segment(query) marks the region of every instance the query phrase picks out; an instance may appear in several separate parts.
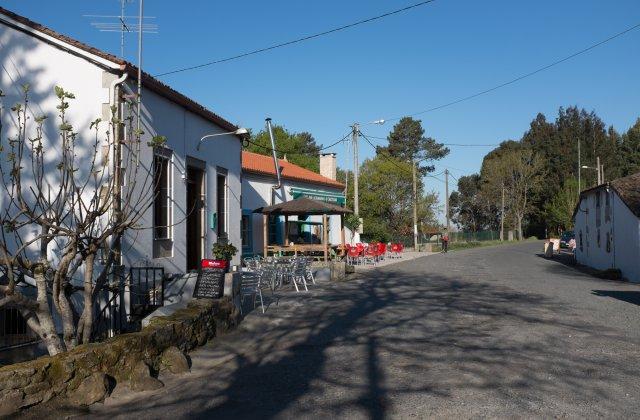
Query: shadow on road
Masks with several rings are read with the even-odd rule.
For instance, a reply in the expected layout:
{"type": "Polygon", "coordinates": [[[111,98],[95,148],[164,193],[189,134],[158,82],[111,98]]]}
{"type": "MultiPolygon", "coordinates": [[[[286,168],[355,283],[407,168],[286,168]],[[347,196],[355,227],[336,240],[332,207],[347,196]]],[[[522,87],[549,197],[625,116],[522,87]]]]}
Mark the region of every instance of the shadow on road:
{"type": "Polygon", "coordinates": [[[593,294],[598,296],[605,297],[610,297],[622,301],[636,305],[640,306],[640,291],[626,291],[604,290],[593,290],[593,294]]]}
{"type": "Polygon", "coordinates": [[[263,316],[248,316],[244,330],[234,335],[234,345],[225,345],[224,337],[211,346],[233,354],[233,360],[196,377],[187,377],[178,389],[167,390],[162,399],[151,398],[109,410],[109,415],[146,415],[185,406],[190,418],[265,418],[297,416],[331,417],[356,415],[377,419],[404,412],[408,402],[418,401],[414,414],[428,414],[425,402],[467,395],[505,408],[504,415],[539,413],[536,407],[546,406],[553,410],[566,403],[586,407],[582,415],[597,414],[585,404],[596,400],[602,415],[617,407],[621,398],[614,385],[622,380],[636,381],[640,371],[625,360],[635,353],[635,347],[613,329],[588,324],[576,317],[561,303],[540,295],[522,293],[505,287],[483,283],[462,281],[436,269],[429,273],[419,262],[412,266],[401,265],[367,274],[367,278],[345,283],[323,285],[307,294],[285,294],[279,307],[263,316]],[[599,352],[588,350],[614,341],[618,343],[619,354],[604,356],[599,352]]]}

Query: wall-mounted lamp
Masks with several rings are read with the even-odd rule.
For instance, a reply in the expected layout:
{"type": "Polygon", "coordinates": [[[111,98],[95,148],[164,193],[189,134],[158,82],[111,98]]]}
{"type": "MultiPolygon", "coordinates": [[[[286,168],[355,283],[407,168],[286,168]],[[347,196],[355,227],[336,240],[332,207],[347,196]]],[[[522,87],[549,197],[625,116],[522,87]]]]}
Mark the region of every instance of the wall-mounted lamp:
{"type": "Polygon", "coordinates": [[[226,135],[238,135],[240,136],[248,134],[248,130],[245,128],[238,128],[237,130],[230,132],[211,134],[203,136],[199,141],[196,150],[199,150],[200,148],[201,143],[205,140],[209,138],[226,135]]]}

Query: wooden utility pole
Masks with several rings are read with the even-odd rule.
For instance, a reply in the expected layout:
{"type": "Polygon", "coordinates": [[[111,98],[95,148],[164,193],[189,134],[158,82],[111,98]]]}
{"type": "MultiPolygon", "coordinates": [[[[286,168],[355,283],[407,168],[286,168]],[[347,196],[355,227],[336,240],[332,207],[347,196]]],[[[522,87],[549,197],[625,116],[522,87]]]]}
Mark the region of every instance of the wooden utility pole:
{"type": "Polygon", "coordinates": [[[450,229],[450,219],[449,198],[449,173],[448,169],[445,169],[445,200],[446,222],[446,227],[448,233],[450,229]]]}
{"type": "Polygon", "coordinates": [[[504,181],[502,181],[501,186],[501,219],[500,224],[501,228],[500,233],[500,241],[504,241],[504,221],[505,201],[505,194],[504,181]]]}
{"type": "Polygon", "coordinates": [[[412,159],[412,167],[413,189],[413,220],[414,242],[414,250],[418,252],[418,225],[417,218],[418,220],[417,213],[417,171],[415,159],[412,159]]]}
{"type": "Polygon", "coordinates": [[[600,159],[598,155],[596,158],[597,182],[597,185],[601,185],[602,183],[602,179],[601,170],[600,159]]]}
{"type": "Polygon", "coordinates": [[[358,149],[359,123],[354,123],[352,127],[352,138],[354,157],[354,213],[359,216],[359,180],[358,182],[359,174],[358,149]]]}

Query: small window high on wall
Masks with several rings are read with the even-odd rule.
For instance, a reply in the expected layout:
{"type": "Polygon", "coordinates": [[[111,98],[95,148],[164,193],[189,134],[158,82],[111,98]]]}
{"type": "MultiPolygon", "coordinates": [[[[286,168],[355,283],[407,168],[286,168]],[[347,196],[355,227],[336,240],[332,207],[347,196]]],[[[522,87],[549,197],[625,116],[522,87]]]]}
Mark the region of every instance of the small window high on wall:
{"type": "Polygon", "coordinates": [[[171,196],[171,152],[165,149],[155,150],[153,167],[154,173],[154,198],[153,207],[154,211],[153,215],[154,235],[154,239],[162,240],[167,239],[171,239],[172,201],[171,196]]]}

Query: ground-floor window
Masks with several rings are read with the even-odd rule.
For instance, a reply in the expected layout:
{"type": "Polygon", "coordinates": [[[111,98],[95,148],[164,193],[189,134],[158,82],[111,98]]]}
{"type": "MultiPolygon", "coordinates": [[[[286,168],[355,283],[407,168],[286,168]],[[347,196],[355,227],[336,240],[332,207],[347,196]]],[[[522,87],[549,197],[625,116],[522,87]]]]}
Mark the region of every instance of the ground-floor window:
{"type": "Polygon", "coordinates": [[[243,209],[241,221],[241,228],[242,250],[243,254],[248,254],[253,252],[252,229],[252,214],[251,210],[243,209]]]}

